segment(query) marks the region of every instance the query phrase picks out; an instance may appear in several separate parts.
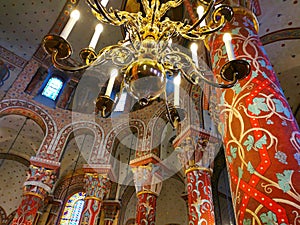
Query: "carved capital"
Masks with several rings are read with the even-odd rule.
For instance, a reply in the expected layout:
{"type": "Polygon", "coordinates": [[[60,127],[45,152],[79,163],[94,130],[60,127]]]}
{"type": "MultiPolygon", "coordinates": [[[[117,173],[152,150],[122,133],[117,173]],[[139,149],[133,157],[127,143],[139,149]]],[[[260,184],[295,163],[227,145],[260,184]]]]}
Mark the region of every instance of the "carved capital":
{"type": "Polygon", "coordinates": [[[194,127],[190,127],[187,129],[178,136],[174,141],[173,145],[177,154],[178,158],[185,170],[195,167],[203,167],[208,168],[212,166],[211,164],[213,161],[215,156],[219,150],[220,146],[218,139],[210,134],[202,130],[198,130],[193,128],[194,127]]]}
{"type": "Polygon", "coordinates": [[[36,165],[30,165],[29,169],[26,171],[27,175],[26,181],[24,183],[24,187],[23,189],[24,195],[33,195],[43,199],[50,193],[56,181],[58,174],[58,173],[57,169],[48,169],[44,167],[34,166],[36,165]]]}
{"type": "Polygon", "coordinates": [[[160,162],[160,159],[156,157],[148,157],[144,156],[141,160],[136,159],[132,161],[131,162],[130,164],[132,168],[136,190],[137,195],[142,192],[145,192],[153,194],[158,196],[160,193],[162,185],[162,166],[160,162]]]}
{"type": "Polygon", "coordinates": [[[105,175],[96,173],[86,173],[84,178],[85,184],[85,189],[86,195],[85,199],[89,199],[88,198],[97,200],[98,201],[102,201],[105,197],[110,189],[111,185],[111,183],[110,181],[105,175]]]}

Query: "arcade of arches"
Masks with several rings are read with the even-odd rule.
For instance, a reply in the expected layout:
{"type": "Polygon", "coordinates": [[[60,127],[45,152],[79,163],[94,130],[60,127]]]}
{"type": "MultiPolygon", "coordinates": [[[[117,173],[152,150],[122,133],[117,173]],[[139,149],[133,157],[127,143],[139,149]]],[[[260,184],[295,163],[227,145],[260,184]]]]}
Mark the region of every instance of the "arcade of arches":
{"type": "MultiPolygon", "coordinates": [[[[44,35],[51,33],[61,33],[71,10],[77,8],[84,14],[70,35],[69,40],[74,48],[74,58],[68,60],[68,64],[77,64],[80,59],[75,55],[93,32],[93,28],[87,28],[86,24],[97,24],[84,0],[44,1],[12,0],[1,3],[1,11],[0,68],[0,224],[29,225],[80,224],[121,225],[147,224],[170,225],[235,224],[244,225],[265,224],[300,225],[300,134],[298,124],[300,120],[299,105],[300,41],[300,2],[289,0],[229,0],[221,1],[234,6],[234,19],[220,32],[231,32],[236,56],[247,60],[251,65],[251,75],[232,88],[224,91],[215,90],[206,85],[194,86],[183,80],[181,84],[181,105],[186,111],[186,117],[175,130],[168,120],[163,100],[156,100],[145,107],[140,107],[128,93],[121,111],[115,112],[108,118],[104,119],[95,114],[94,102],[99,93],[104,92],[107,84],[107,76],[101,73],[97,76],[87,72],[64,72],[53,67],[50,57],[45,54],[40,43],[44,35]]],[[[213,73],[218,75],[222,64],[228,61],[220,35],[213,34],[198,44],[199,59],[211,66],[213,73]]],[[[97,50],[123,39],[121,29],[106,25],[97,46],[97,50]]],[[[169,16],[193,19],[197,15],[194,9],[197,4],[197,0],[184,0],[183,6],[169,16]]],[[[108,7],[139,10],[139,0],[109,0],[108,7]]],[[[173,87],[167,83],[167,96],[173,101],[173,87]]],[[[183,46],[188,47],[189,42],[178,40],[183,46]]]]}

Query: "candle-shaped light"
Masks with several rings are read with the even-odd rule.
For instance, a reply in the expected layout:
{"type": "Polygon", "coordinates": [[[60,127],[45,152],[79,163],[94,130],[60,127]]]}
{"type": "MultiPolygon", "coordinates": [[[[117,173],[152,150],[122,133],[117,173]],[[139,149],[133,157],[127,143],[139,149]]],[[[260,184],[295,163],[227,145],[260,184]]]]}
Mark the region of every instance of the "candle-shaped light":
{"type": "Polygon", "coordinates": [[[70,18],[64,28],[60,35],[62,38],[67,39],[69,35],[76,23],[80,17],[80,12],[77,10],[73,10],[70,15],[70,18]]]}
{"type": "Polygon", "coordinates": [[[197,68],[199,67],[198,58],[197,52],[198,50],[198,45],[196,43],[192,43],[190,47],[190,49],[192,53],[192,59],[197,68]]]}
{"type": "Polygon", "coordinates": [[[94,33],[90,42],[89,47],[95,49],[96,46],[100,36],[103,30],[103,25],[100,23],[96,25],[94,33]]]}
{"type": "Polygon", "coordinates": [[[173,81],[174,85],[174,107],[179,107],[180,105],[180,90],[181,76],[179,72],[178,75],[176,77],[175,76],[173,81]]]}
{"type": "Polygon", "coordinates": [[[113,89],[114,81],[115,83],[115,78],[116,78],[118,74],[118,70],[117,69],[113,69],[111,72],[109,81],[106,89],[105,96],[111,97],[110,96],[113,89]]]}
{"type": "MultiPolygon", "coordinates": [[[[204,16],[204,7],[200,5],[200,6],[197,7],[197,12],[199,19],[202,18],[203,14],[204,16]]],[[[200,27],[206,26],[206,24],[205,19],[200,23],[200,27]]]]}
{"type": "Polygon", "coordinates": [[[102,0],[101,3],[104,7],[106,7],[109,1],[110,0],[102,0]]]}
{"type": "Polygon", "coordinates": [[[230,34],[231,33],[225,33],[223,36],[223,41],[225,44],[226,51],[228,56],[229,61],[234,60],[235,60],[235,54],[234,56],[233,46],[231,42],[232,38],[230,34]]]}

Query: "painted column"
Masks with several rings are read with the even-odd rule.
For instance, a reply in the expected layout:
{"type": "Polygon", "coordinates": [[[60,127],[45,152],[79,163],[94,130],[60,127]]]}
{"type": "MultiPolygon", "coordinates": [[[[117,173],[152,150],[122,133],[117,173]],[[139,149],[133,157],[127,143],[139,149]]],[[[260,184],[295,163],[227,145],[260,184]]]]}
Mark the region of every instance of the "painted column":
{"type": "Polygon", "coordinates": [[[30,225],[34,224],[37,219],[38,211],[43,205],[44,200],[46,199],[48,195],[51,191],[56,180],[58,173],[59,163],[53,162],[47,159],[47,164],[44,164],[43,160],[37,159],[31,159],[31,164],[27,172],[27,178],[24,184],[23,191],[23,196],[22,201],[20,205],[17,210],[15,217],[12,223],[14,225],[30,225]]]}
{"type": "Polygon", "coordinates": [[[211,136],[207,133],[189,127],[185,132],[180,133],[176,138],[173,143],[177,153],[178,158],[182,165],[186,175],[187,181],[188,214],[189,216],[189,225],[203,225],[208,224],[212,225],[215,224],[214,207],[213,202],[211,180],[211,172],[212,174],[211,164],[219,148],[218,143],[216,138],[211,136]]]}
{"type": "MultiPolygon", "coordinates": [[[[300,175],[299,171],[300,159],[300,134],[298,126],[280,87],[274,71],[257,34],[258,26],[256,19],[252,12],[244,8],[234,8],[234,19],[222,29],[221,34],[229,31],[232,35],[235,55],[237,59],[246,59],[251,65],[251,74],[231,89],[221,91],[219,98],[220,108],[220,118],[219,129],[223,137],[228,170],[230,175],[231,190],[237,223],[245,225],[256,224],[300,224],[300,175]]],[[[228,61],[222,37],[219,32],[209,37],[208,44],[211,48],[211,56],[214,73],[217,79],[222,66],[228,61]]]]}
{"type": "Polygon", "coordinates": [[[108,172],[99,167],[94,167],[86,166],[84,167],[85,175],[85,188],[86,196],[84,200],[84,207],[81,216],[81,223],[79,224],[86,225],[92,225],[97,224],[98,218],[100,214],[102,203],[107,194],[110,189],[111,185],[108,172]]]}
{"type": "Polygon", "coordinates": [[[96,224],[99,214],[100,216],[100,211],[102,203],[102,202],[108,191],[110,187],[110,182],[108,178],[100,174],[94,173],[86,173],[85,176],[85,186],[86,196],[84,200],[85,201],[84,206],[81,217],[81,224],[90,225],[96,224]]]}
{"type": "Polygon", "coordinates": [[[131,161],[130,164],[132,168],[136,190],[138,200],[137,205],[136,224],[141,225],[151,224],[155,225],[156,207],[156,201],[159,194],[161,190],[162,182],[162,178],[160,174],[160,169],[161,169],[159,165],[156,165],[161,161],[158,157],[153,154],[150,154],[131,161]]]}
{"type": "Polygon", "coordinates": [[[104,225],[114,225],[118,224],[118,217],[120,206],[120,202],[117,200],[105,200],[103,203],[104,221],[104,225]]]}
{"type": "Polygon", "coordinates": [[[211,183],[211,176],[212,170],[207,168],[201,167],[192,167],[186,170],[185,172],[187,179],[188,202],[189,212],[189,224],[193,224],[198,225],[207,224],[211,225],[215,224],[214,211],[211,183]]]}

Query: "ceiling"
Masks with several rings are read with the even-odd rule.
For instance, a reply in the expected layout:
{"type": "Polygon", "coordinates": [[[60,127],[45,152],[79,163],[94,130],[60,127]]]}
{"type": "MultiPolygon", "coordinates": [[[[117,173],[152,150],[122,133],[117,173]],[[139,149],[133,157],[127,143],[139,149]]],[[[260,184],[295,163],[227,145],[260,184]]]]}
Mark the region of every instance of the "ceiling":
{"type": "MultiPolygon", "coordinates": [[[[93,34],[95,25],[98,23],[97,19],[93,16],[90,9],[87,5],[84,0],[69,0],[67,4],[63,1],[44,0],[38,1],[19,0],[17,1],[7,1],[1,0],[1,15],[0,28],[1,32],[0,39],[0,45],[26,61],[32,58],[40,45],[42,38],[47,34],[51,32],[57,27],[61,30],[64,17],[75,7],[81,12],[81,17],[75,26],[68,39],[73,48],[73,53],[72,58],[79,61],[78,54],[81,48],[86,48],[93,34]]],[[[260,0],[261,14],[258,18],[260,25],[259,35],[261,36],[268,54],[280,81],[284,92],[291,106],[293,112],[299,123],[300,119],[299,105],[300,99],[300,76],[298,75],[300,70],[300,17],[298,16],[300,13],[299,1],[273,0],[260,0]],[[286,29],[288,32],[281,36],[280,40],[274,42],[270,41],[278,32],[286,29]],[[296,28],[296,34],[291,31],[296,28]]],[[[114,44],[123,38],[120,28],[108,25],[104,25],[104,30],[96,47],[96,52],[106,46],[114,44]]],[[[107,7],[111,7],[120,9],[122,6],[122,1],[118,0],[110,0],[107,7]]],[[[131,9],[134,5],[135,0],[130,3],[131,9]]]]}

